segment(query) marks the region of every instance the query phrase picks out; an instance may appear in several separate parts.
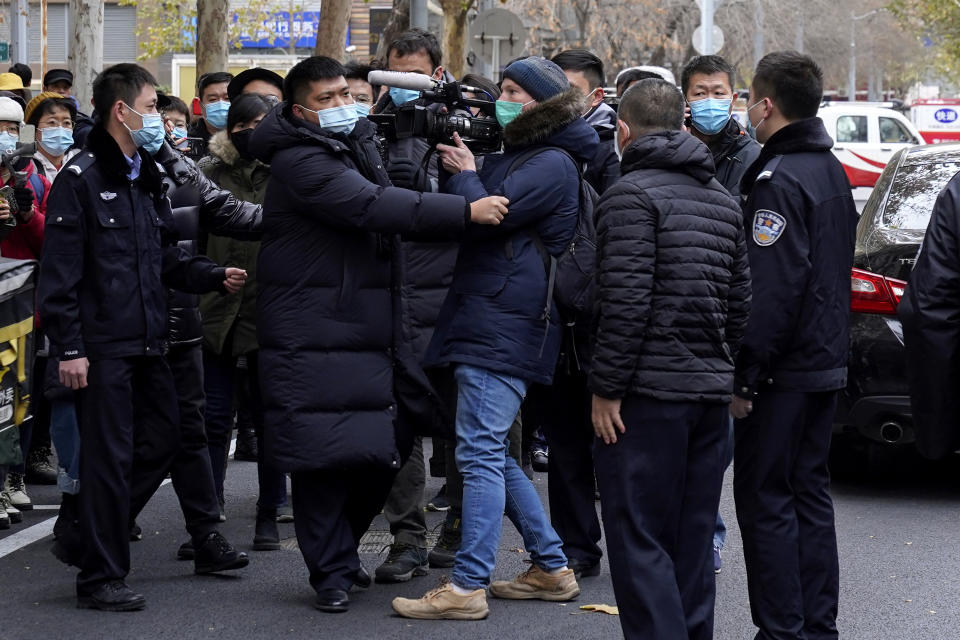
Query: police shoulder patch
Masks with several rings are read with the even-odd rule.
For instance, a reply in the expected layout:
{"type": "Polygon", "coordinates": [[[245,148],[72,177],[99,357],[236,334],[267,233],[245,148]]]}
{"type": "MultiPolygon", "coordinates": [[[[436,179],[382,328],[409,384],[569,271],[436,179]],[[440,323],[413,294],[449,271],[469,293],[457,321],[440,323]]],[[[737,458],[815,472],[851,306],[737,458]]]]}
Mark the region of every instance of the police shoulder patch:
{"type": "Polygon", "coordinates": [[[753,222],[753,239],[758,246],[764,247],[772,245],[780,238],[784,231],[786,226],[786,220],[781,214],[765,209],[761,209],[756,211],[753,222]]]}

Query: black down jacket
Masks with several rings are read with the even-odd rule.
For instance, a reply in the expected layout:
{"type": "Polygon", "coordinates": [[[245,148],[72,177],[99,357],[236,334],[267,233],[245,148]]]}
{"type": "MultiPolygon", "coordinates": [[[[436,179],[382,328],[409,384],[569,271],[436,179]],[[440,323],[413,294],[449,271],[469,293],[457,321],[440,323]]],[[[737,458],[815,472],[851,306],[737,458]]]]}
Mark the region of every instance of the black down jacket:
{"type": "Polygon", "coordinates": [[[902,321],[913,418],[917,433],[917,449],[930,459],[943,457],[960,448],[960,321],[960,221],[960,175],[953,178],[937,199],[919,256],[898,310],[899,317],[902,321]]]}
{"type": "Polygon", "coordinates": [[[714,166],[708,147],[686,132],[665,131],[639,138],[626,148],[621,166],[622,177],[601,199],[597,211],[599,316],[588,384],[595,395],[613,399],[632,394],[668,401],[729,402],[733,389],[735,356],[748,320],[751,293],[749,264],[741,211],[738,204],[714,178],[714,166]]]}
{"type": "Polygon", "coordinates": [[[736,199],[740,199],[740,182],[743,176],[760,155],[762,146],[747,133],[735,119],[731,119],[716,140],[710,146],[716,169],[716,180],[736,199]]]}
{"type": "MultiPolygon", "coordinates": [[[[163,179],[166,185],[180,246],[186,255],[197,256],[197,241],[200,231],[247,240],[259,240],[262,221],[262,209],[260,205],[239,200],[231,193],[220,188],[203,174],[192,160],[174,150],[166,142],[154,158],[161,163],[163,179]]],[[[203,335],[199,311],[199,295],[170,288],[168,292],[169,326],[169,341],[172,346],[201,343],[203,335]]]]}
{"type": "Polygon", "coordinates": [[[363,117],[349,136],[329,133],[291,115],[287,105],[268,114],[254,132],[251,146],[259,160],[271,165],[271,178],[265,194],[263,239],[258,262],[259,297],[257,322],[263,399],[267,423],[273,426],[265,433],[265,456],[282,471],[400,466],[396,436],[395,366],[404,346],[400,334],[398,234],[403,232],[432,233],[451,239],[462,233],[470,212],[462,196],[416,192],[391,186],[374,139],[375,126],[363,117]]]}

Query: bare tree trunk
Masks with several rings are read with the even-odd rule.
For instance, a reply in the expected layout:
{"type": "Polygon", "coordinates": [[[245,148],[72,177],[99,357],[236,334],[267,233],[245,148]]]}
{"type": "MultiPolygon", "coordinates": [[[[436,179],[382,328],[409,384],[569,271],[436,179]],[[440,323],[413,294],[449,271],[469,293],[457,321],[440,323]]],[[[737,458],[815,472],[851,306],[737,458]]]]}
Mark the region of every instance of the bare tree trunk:
{"type": "Polygon", "coordinates": [[[77,99],[81,111],[89,111],[92,99],[92,84],[97,74],[103,69],[103,28],[104,0],[69,0],[69,19],[73,29],[72,38],[69,54],[69,66],[74,74],[73,94],[77,99]]]}
{"type": "Polygon", "coordinates": [[[314,54],[320,56],[326,56],[342,62],[345,57],[345,39],[350,17],[352,4],[350,0],[324,0],[317,30],[317,39],[314,54]]]}
{"type": "Polygon", "coordinates": [[[410,0],[394,0],[393,7],[393,12],[381,36],[378,48],[376,53],[376,57],[386,63],[387,50],[390,44],[403,32],[409,28],[410,18],[410,0]]]}
{"type": "Polygon", "coordinates": [[[229,0],[197,0],[197,42],[196,47],[197,77],[210,72],[226,71],[228,67],[228,39],[227,35],[228,27],[229,0]]]}
{"type": "Polygon", "coordinates": [[[473,0],[440,0],[444,18],[444,41],[443,45],[445,69],[458,79],[462,76],[465,62],[466,19],[473,0]]]}

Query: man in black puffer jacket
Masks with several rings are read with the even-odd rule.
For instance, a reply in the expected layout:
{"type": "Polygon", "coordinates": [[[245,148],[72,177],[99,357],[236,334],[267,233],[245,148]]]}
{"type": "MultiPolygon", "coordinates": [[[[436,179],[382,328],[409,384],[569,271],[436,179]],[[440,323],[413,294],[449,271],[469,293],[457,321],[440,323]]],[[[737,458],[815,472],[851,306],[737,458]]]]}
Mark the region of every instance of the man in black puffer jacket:
{"type": "Polygon", "coordinates": [[[684,98],[675,86],[661,79],[647,79],[628,89],[620,104],[618,134],[622,152],[622,179],[602,197],[597,214],[599,315],[589,385],[594,395],[595,460],[612,576],[625,638],[712,638],[715,590],[711,546],[724,469],[735,356],[749,316],[750,276],[742,217],[738,204],[714,178],[714,165],[708,148],[683,130],[684,98]]]}
{"type": "Polygon", "coordinates": [[[271,111],[254,131],[251,148],[258,159],[272,167],[265,198],[264,235],[258,260],[257,323],[264,411],[269,425],[263,444],[268,462],[291,475],[297,537],[317,595],[316,607],[325,612],[343,612],[350,606],[347,592],[354,583],[370,584],[356,552],[361,537],[382,506],[403,458],[411,448],[402,423],[409,417],[395,389],[418,369],[401,331],[399,233],[412,233],[455,239],[471,221],[497,225],[506,213],[506,199],[494,195],[470,204],[461,196],[421,193],[391,186],[369,120],[358,117],[341,64],[327,57],[312,57],[297,64],[285,78],[286,104],[271,111]]]}

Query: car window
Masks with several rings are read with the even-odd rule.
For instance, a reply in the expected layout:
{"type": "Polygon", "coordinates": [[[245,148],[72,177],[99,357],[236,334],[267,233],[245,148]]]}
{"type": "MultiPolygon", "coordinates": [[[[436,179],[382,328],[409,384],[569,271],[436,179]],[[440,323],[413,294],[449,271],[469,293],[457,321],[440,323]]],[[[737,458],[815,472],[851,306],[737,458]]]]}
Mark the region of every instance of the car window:
{"type": "Polygon", "coordinates": [[[912,135],[901,122],[893,118],[887,117],[879,117],[880,138],[882,143],[916,143],[912,135]]]}
{"type": "Polygon", "coordinates": [[[864,143],[868,142],[868,121],[867,116],[840,116],[837,120],[837,132],[836,139],[837,143],[864,143]]]}
{"type": "Polygon", "coordinates": [[[940,192],[960,169],[960,162],[954,161],[921,163],[903,166],[894,178],[883,213],[883,225],[889,228],[900,229],[922,230],[926,229],[933,207],[940,192]]]}

